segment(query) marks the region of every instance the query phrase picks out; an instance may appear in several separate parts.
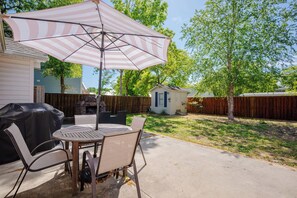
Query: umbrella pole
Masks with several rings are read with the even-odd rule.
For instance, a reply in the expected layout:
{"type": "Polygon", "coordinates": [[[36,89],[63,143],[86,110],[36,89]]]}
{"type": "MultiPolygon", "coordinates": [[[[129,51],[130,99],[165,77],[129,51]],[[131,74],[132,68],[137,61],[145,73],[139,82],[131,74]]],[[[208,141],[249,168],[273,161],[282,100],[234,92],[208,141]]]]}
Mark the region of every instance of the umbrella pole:
{"type": "Polygon", "coordinates": [[[100,57],[100,61],[99,76],[98,93],[97,102],[96,119],[96,130],[98,130],[98,127],[100,115],[100,107],[101,95],[101,91],[102,75],[103,60],[104,46],[104,38],[105,32],[102,32],[101,48],[100,50],[101,52],[100,57]]]}

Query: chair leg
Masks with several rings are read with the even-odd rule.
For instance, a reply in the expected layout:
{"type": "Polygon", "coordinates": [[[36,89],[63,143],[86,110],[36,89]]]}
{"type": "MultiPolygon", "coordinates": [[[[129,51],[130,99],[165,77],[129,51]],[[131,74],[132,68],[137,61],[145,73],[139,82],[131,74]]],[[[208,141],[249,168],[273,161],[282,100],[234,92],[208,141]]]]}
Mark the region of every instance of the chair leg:
{"type": "Polygon", "coordinates": [[[26,175],[28,171],[29,170],[24,167],[21,172],[14,186],[10,192],[5,196],[5,198],[14,190],[18,182],[21,177],[22,174],[25,169],[26,169],[26,170],[23,176],[22,177],[22,178],[14,194],[13,198],[15,198],[20,187],[22,183],[23,182],[26,175]]]}
{"type": "Polygon", "coordinates": [[[67,167],[69,173],[70,173],[71,178],[72,176],[72,171],[70,163],[70,160],[69,162],[68,160],[67,165],[68,169],[67,167]]]}
{"type": "Polygon", "coordinates": [[[94,152],[93,156],[95,159],[97,155],[98,147],[97,142],[95,142],[94,145],[94,152]]]}
{"type": "Polygon", "coordinates": [[[133,160],[133,168],[135,180],[137,190],[138,198],[141,198],[140,186],[139,183],[137,170],[135,160],[133,160]]]}
{"type": "MultiPolygon", "coordinates": [[[[84,180],[82,175],[80,175],[80,191],[83,191],[84,189],[84,180]]],[[[85,152],[83,155],[82,168],[81,170],[83,171],[84,170],[86,165],[86,160],[85,162],[86,158],[85,152]]]]}
{"type": "Polygon", "coordinates": [[[147,163],[144,155],[141,144],[139,143],[138,145],[142,154],[143,160],[144,158],[145,165],[146,167],[147,163]]]}
{"type": "Polygon", "coordinates": [[[24,167],[18,177],[13,187],[5,196],[5,198],[14,190],[18,182],[21,177],[23,172],[25,169],[25,167],[24,167]]]}

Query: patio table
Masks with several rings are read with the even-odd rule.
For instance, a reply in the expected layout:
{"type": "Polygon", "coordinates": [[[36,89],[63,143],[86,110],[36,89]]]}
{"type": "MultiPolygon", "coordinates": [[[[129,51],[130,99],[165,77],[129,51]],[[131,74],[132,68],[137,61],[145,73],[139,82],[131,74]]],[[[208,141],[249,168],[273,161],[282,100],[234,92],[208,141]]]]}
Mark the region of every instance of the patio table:
{"type": "Polygon", "coordinates": [[[115,132],[117,133],[122,131],[123,132],[127,131],[128,130],[132,130],[132,128],[128,126],[124,125],[116,124],[99,124],[98,130],[95,130],[95,124],[84,124],[82,125],[75,125],[68,127],[60,129],[53,133],[53,138],[66,141],[67,142],[72,142],[73,167],[72,168],[72,183],[73,195],[77,194],[78,190],[78,185],[77,187],[78,181],[79,159],[79,143],[88,143],[101,142],[103,139],[104,134],[115,132]]]}

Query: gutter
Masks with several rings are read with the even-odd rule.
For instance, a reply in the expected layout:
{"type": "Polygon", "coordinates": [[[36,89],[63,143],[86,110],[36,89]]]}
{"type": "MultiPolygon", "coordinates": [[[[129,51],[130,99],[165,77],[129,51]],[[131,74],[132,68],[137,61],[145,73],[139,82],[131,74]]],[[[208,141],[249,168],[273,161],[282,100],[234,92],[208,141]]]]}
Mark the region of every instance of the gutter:
{"type": "Polygon", "coordinates": [[[0,52],[3,53],[5,52],[6,48],[6,46],[4,36],[4,31],[2,18],[0,18],[0,52]]]}

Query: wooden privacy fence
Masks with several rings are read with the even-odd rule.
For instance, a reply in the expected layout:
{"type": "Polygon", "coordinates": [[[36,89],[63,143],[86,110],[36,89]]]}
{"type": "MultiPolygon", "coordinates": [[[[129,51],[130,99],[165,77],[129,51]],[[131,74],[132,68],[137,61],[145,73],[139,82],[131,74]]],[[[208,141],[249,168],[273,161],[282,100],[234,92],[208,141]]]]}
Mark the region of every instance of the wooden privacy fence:
{"type": "MultiPolygon", "coordinates": [[[[107,96],[103,95],[102,98],[106,105],[106,110],[111,112],[114,113],[121,110],[125,110],[129,113],[142,113],[146,112],[148,108],[149,108],[151,103],[151,98],[149,97],[123,96],[107,96]]],[[[64,112],[66,118],[67,117],[73,117],[75,113],[76,104],[81,101],[83,101],[86,97],[93,96],[95,95],[83,94],[60,94],[46,93],[45,96],[45,103],[47,103],[60,110],[64,112]]]]}
{"type": "MultiPolygon", "coordinates": [[[[234,115],[241,117],[275,119],[290,120],[297,120],[297,96],[272,96],[268,97],[234,97],[234,115]]],[[[120,110],[125,110],[129,113],[143,113],[147,111],[151,104],[151,97],[122,96],[101,96],[106,105],[106,110],[115,113],[120,110]]],[[[226,98],[219,98],[188,98],[187,109],[189,113],[198,113],[214,115],[227,115],[227,102],[226,98]]],[[[94,96],[95,95],[81,94],[57,94],[45,93],[45,102],[64,112],[65,117],[73,117],[75,113],[76,104],[81,101],[90,96],[94,96]]]]}
{"type": "MultiPolygon", "coordinates": [[[[239,117],[262,118],[270,119],[293,120],[297,120],[297,96],[273,96],[268,97],[234,97],[234,115],[239,117]]],[[[227,98],[205,98],[201,99],[197,98],[188,98],[188,102],[187,109],[189,113],[199,113],[206,114],[223,115],[227,115],[228,108],[227,105],[227,98]]]]}

